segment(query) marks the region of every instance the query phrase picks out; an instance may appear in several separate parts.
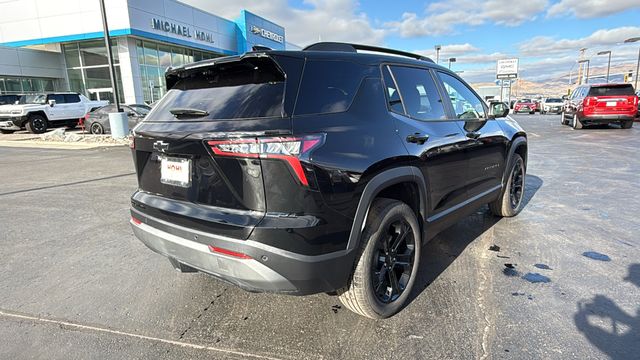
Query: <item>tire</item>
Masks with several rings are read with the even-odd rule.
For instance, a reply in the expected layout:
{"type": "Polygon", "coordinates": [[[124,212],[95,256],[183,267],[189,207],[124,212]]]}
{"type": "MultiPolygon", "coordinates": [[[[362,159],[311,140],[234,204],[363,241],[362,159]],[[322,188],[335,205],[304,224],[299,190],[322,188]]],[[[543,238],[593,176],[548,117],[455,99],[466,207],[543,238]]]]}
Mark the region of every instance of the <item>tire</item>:
{"type": "Polygon", "coordinates": [[[530,115],[534,115],[535,113],[535,111],[530,111],[529,113],[530,115]]]}
{"type": "Polygon", "coordinates": [[[354,268],[347,286],[338,291],[339,299],[345,307],[357,314],[374,319],[380,319],[387,318],[395,314],[403,308],[413,288],[419,266],[422,241],[420,229],[416,216],[409,206],[402,202],[395,200],[383,198],[377,198],[371,205],[361,239],[359,251],[354,268]],[[391,257],[385,251],[394,245],[395,240],[399,241],[395,251],[390,251],[391,257]],[[389,265],[393,271],[387,271],[389,265]],[[401,261],[395,261],[402,256],[401,261]]]}
{"type": "Polygon", "coordinates": [[[579,118],[577,114],[574,114],[573,119],[571,125],[573,129],[578,130],[583,128],[583,125],[579,118]]]}
{"type": "Polygon", "coordinates": [[[15,130],[0,130],[0,133],[5,134],[11,134],[15,132],[15,130]]]}
{"type": "Polygon", "coordinates": [[[48,126],[46,118],[40,115],[31,115],[25,125],[27,130],[31,133],[36,134],[40,134],[46,132],[48,126]]]}
{"type": "Polygon", "coordinates": [[[563,111],[561,114],[561,125],[568,125],[568,121],[567,121],[565,112],[563,111]]]}
{"type": "Polygon", "coordinates": [[[633,125],[633,121],[632,120],[628,120],[628,121],[621,122],[621,128],[624,129],[631,129],[633,125]]]}
{"type": "Polygon", "coordinates": [[[526,176],[526,169],[523,158],[518,154],[514,154],[509,169],[508,176],[506,185],[501,193],[500,197],[489,204],[489,208],[494,215],[502,217],[512,217],[518,214],[524,206],[524,195],[526,176]]]}
{"type": "Polygon", "coordinates": [[[90,127],[90,130],[91,134],[100,135],[105,133],[104,128],[101,124],[97,122],[93,122],[90,127]]]}

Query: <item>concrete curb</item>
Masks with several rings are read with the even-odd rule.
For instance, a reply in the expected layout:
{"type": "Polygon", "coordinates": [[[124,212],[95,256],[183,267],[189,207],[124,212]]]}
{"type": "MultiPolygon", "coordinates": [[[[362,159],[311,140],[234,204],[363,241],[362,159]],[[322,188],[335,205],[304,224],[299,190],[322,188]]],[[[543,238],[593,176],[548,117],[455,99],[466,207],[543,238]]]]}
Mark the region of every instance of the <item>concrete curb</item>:
{"type": "Polygon", "coordinates": [[[71,142],[41,141],[43,140],[24,140],[12,141],[0,140],[0,147],[32,148],[53,149],[66,149],[70,150],[79,149],[92,149],[106,147],[112,147],[127,146],[126,144],[104,143],[93,143],[71,142]]]}

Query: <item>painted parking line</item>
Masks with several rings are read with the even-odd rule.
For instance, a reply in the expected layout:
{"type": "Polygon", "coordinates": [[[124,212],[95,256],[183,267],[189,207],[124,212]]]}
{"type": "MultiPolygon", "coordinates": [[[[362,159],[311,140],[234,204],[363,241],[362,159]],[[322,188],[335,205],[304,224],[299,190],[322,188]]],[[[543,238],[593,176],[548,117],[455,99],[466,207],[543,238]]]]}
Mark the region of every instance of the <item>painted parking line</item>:
{"type": "Polygon", "coordinates": [[[31,321],[41,323],[54,324],[60,326],[65,326],[77,329],[102,333],[106,333],[121,336],[145,340],[167,344],[188,348],[222,353],[230,355],[234,355],[259,359],[279,360],[278,358],[262,355],[231,350],[196,344],[187,342],[171,340],[122,331],[115,330],[94,326],[85,325],[66,321],[44,318],[36,316],[17,314],[4,310],[0,310],[0,317],[4,317],[31,321]]]}

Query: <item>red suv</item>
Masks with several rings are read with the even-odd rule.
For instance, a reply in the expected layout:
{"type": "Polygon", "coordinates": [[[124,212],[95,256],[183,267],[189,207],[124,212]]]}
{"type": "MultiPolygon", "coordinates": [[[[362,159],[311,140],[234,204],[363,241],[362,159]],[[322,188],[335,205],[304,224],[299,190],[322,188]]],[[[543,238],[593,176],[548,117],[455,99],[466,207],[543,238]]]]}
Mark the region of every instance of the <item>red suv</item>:
{"type": "Polygon", "coordinates": [[[624,129],[630,129],[633,125],[633,121],[637,111],[638,103],[638,96],[634,95],[634,90],[631,84],[588,84],[580,86],[574,90],[571,96],[566,103],[564,112],[562,113],[561,122],[564,126],[569,124],[575,129],[580,129],[584,126],[617,123],[624,129]]]}
{"type": "Polygon", "coordinates": [[[534,114],[538,109],[538,103],[530,99],[520,99],[515,103],[514,108],[514,113],[524,112],[528,112],[530,114],[534,114]]]}

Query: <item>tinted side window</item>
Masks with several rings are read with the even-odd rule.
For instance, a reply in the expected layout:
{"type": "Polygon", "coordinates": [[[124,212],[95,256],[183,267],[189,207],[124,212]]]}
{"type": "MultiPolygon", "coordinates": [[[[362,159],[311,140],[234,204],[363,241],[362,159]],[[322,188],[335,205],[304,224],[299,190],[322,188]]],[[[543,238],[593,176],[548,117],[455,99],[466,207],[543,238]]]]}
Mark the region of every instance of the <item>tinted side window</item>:
{"type": "Polygon", "coordinates": [[[469,87],[456,78],[446,73],[438,72],[439,76],[443,82],[445,88],[448,94],[457,118],[463,119],[486,118],[485,111],[482,100],[473,93],[469,87]]]}
{"type": "Polygon", "coordinates": [[[295,115],[309,114],[330,113],[334,113],[346,111],[351,104],[357,91],[363,76],[363,66],[351,62],[343,61],[318,61],[310,60],[306,62],[298,96],[298,99],[295,110],[295,115]]]}
{"type": "Polygon", "coordinates": [[[391,71],[399,89],[403,105],[407,115],[413,118],[421,120],[429,120],[446,119],[444,107],[431,73],[425,69],[396,66],[390,66],[391,71]]]}
{"type": "Polygon", "coordinates": [[[56,102],[56,104],[61,104],[65,103],[65,98],[63,94],[50,94],[49,96],[48,94],[47,100],[55,100],[56,102]]]}
{"type": "Polygon", "coordinates": [[[98,111],[103,114],[107,114],[110,113],[115,112],[115,106],[113,105],[108,105],[99,109],[98,111]]]}
{"type": "Polygon", "coordinates": [[[390,110],[397,113],[404,114],[404,110],[400,96],[395,83],[391,75],[389,68],[386,65],[383,69],[383,78],[387,96],[388,102],[388,106],[390,110]]]}
{"type": "Polygon", "coordinates": [[[64,94],[65,102],[68,103],[76,103],[80,102],[80,98],[78,94],[64,94]]]}

